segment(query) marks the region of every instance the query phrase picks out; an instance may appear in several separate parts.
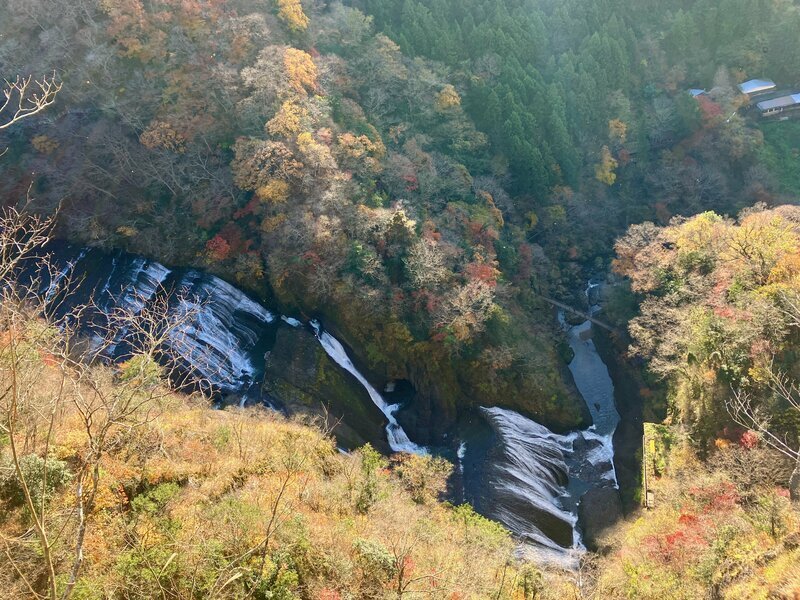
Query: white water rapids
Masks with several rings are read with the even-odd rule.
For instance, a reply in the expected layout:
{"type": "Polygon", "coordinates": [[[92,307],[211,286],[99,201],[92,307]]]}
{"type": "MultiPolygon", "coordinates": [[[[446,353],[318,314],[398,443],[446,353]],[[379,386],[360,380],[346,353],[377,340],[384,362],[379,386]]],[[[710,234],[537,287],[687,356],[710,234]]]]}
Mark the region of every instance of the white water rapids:
{"type": "MultiPolygon", "coordinates": [[[[95,250],[67,248],[63,267],[49,278],[45,293],[48,301],[57,292],[62,281],[71,275],[81,282],[71,290],[70,301],[77,305],[93,297],[98,310],[98,321],[117,308],[123,308],[131,314],[138,314],[159,295],[170,295],[169,310],[187,314],[191,317],[170,334],[169,343],[175,360],[187,379],[204,389],[217,392],[223,396],[238,396],[240,406],[259,397],[259,378],[262,374],[271,331],[275,329],[276,315],[238,289],[221,279],[198,271],[173,271],[158,263],[141,257],[120,254],[109,256],[95,250]]],[[[395,417],[401,405],[388,403],[354,365],[341,343],[315,321],[304,323],[294,317],[280,316],[280,322],[290,327],[312,326],[321,346],[329,357],[363,386],[372,401],[388,421],[386,432],[389,445],[393,451],[426,454],[426,449],[412,442],[395,417]]],[[[102,352],[107,358],[116,360],[129,351],[125,343],[128,331],[124,328],[115,333],[113,345],[102,352]]],[[[100,341],[90,322],[87,333],[100,341]]]]}
{"type": "MultiPolygon", "coordinates": [[[[574,566],[583,547],[576,529],[577,507],[582,493],[594,487],[616,487],[612,438],[619,420],[614,403],[614,389],[607,369],[590,338],[590,322],[568,327],[562,314],[560,318],[575,356],[568,366],[595,422],[588,430],[559,436],[545,427],[514,412],[496,407],[480,409],[496,435],[497,444],[480,484],[486,489],[488,500],[483,513],[504,523],[523,542],[519,554],[537,561],[554,562],[566,567],[574,566]]],[[[360,383],[387,420],[386,435],[391,451],[427,454],[429,450],[411,441],[396,418],[401,405],[389,403],[356,367],[342,344],[316,322],[306,323],[286,315],[278,318],[256,301],[219,278],[195,271],[173,271],[153,261],[121,254],[110,257],[94,250],[76,249],[65,257],[66,268],[56,273],[47,294],[72,271],[85,280],[73,301],[77,303],[94,296],[100,310],[108,312],[121,305],[136,313],[159,295],[185,290],[184,305],[170,304],[176,310],[194,309],[192,320],[184,325],[173,343],[188,371],[222,394],[240,397],[242,406],[248,399],[259,400],[265,355],[276,327],[312,327],[325,354],[360,383]]],[[[464,476],[472,445],[462,440],[457,452],[459,470],[464,476]]],[[[124,353],[124,332],[119,332],[120,353],[124,353]]]]}
{"type": "MultiPolygon", "coordinates": [[[[581,555],[585,550],[576,527],[578,520],[578,506],[584,493],[593,488],[618,487],[614,465],[613,436],[620,419],[615,406],[613,381],[591,338],[591,322],[587,321],[575,326],[568,325],[562,312],[558,316],[574,355],[569,365],[574,381],[592,416],[593,425],[586,430],[557,435],[544,426],[515,412],[498,408],[481,408],[497,437],[500,454],[487,469],[490,489],[484,510],[492,517],[502,522],[519,537],[522,543],[518,550],[520,556],[538,563],[550,563],[568,569],[577,567],[581,555]]],[[[596,286],[590,285],[586,296],[590,298],[596,286]]],[[[592,306],[591,314],[600,308],[592,306]]]]}
{"type": "Polygon", "coordinates": [[[569,553],[542,530],[547,528],[552,536],[560,528],[562,538],[566,530],[574,548],[581,545],[576,533],[577,515],[562,507],[560,499],[564,495],[569,473],[565,455],[571,452],[575,434],[564,436],[555,434],[545,427],[510,410],[494,407],[481,409],[498,437],[502,454],[490,468],[492,516],[503,523],[521,539],[524,552],[540,561],[561,562],[569,553]]]}

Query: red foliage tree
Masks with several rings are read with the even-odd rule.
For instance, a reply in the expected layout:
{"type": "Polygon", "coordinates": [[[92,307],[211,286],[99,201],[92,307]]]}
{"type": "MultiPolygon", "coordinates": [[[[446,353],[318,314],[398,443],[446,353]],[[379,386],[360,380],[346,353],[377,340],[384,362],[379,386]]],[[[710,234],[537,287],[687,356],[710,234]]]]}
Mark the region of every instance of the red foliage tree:
{"type": "Polygon", "coordinates": [[[465,273],[469,280],[486,282],[493,287],[496,285],[497,270],[493,265],[485,263],[478,263],[474,262],[467,265],[465,269],[465,273]]]}
{"type": "Polygon", "coordinates": [[[759,437],[757,432],[750,430],[744,432],[741,436],[739,440],[739,444],[743,447],[747,449],[752,449],[756,447],[759,442],[759,437]]]}
{"type": "Polygon", "coordinates": [[[715,124],[722,115],[722,107],[705,96],[700,96],[698,101],[703,122],[707,127],[715,124]]]}
{"type": "Polygon", "coordinates": [[[229,257],[231,249],[230,245],[221,235],[217,234],[207,242],[205,246],[207,254],[211,260],[220,262],[225,260],[229,257]]]}

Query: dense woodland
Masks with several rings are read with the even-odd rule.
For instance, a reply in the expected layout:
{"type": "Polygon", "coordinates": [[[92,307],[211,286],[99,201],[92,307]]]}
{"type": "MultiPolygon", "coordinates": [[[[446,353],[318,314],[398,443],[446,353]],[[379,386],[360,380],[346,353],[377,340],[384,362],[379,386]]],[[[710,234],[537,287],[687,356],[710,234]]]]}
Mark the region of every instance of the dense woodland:
{"type": "Polygon", "coordinates": [[[29,189],[38,209],[60,209],[62,234],[96,245],[126,248],[174,264],[200,264],[279,304],[311,314],[323,313],[376,373],[408,379],[418,388],[437,438],[466,404],[506,404],[560,428],[587,422],[574,393],[565,383],[549,308],[536,293],[563,296],[579,292],[587,275],[608,265],[615,237],[632,223],[713,209],[723,213],[796,191],[783,130],[767,134],[736,112],[746,100],[733,85],[748,76],[770,75],[788,86],[800,80],[795,46],[786,40],[800,18],[793,3],[700,3],[652,6],[640,3],[411,2],[303,3],[85,1],[79,2],[8,2],[0,60],[8,72],[56,72],[65,84],[58,107],[44,120],[30,121],[8,133],[9,152],[1,165],[8,199],[17,202],[29,189]],[[711,90],[697,102],[683,92],[691,85],[711,90]]]}
{"type": "MultiPolygon", "coordinates": [[[[26,382],[25,402],[3,405],[0,435],[0,531],[4,545],[0,591],[86,598],[213,597],[304,598],[648,598],[794,598],[800,589],[800,414],[800,120],[761,121],[736,84],[751,78],[772,78],[782,90],[800,90],[800,6],[794,0],[402,0],[269,0],[2,0],[0,76],[43,75],[61,86],[47,110],[0,129],[0,194],[5,205],[56,217],[53,235],[104,248],[122,248],[178,266],[198,266],[218,274],[282,310],[321,318],[351,346],[364,366],[383,379],[408,379],[418,393],[411,403],[419,443],[438,443],[463,411],[478,405],[508,406],[560,431],[588,424],[588,415],[565,369],[568,354],[546,297],[579,304],[588,277],[605,274],[611,283],[603,317],[628,335],[611,335],[620,370],[639,386],[635,399],[654,428],[656,508],[620,524],[576,573],[555,573],[515,562],[508,534],[469,510],[438,503],[449,467],[436,459],[405,458],[390,464],[369,448],[344,457],[320,428],[257,414],[209,411],[204,400],[170,393],[147,355],[112,369],[80,367],[58,331],[18,295],[14,269],[3,270],[0,378],[26,382]],[[87,402],[98,410],[95,424],[84,421],[87,402]],[[138,409],[115,414],[121,396],[138,409]],[[267,457],[252,455],[266,443],[277,450],[267,457]]],[[[7,227],[31,227],[7,216],[7,227]]]]}
{"type": "Polygon", "coordinates": [[[660,506],[648,517],[621,529],[617,557],[607,576],[630,588],[633,597],[699,598],[709,593],[731,598],[792,597],[800,584],[796,505],[800,497],[800,278],[800,209],[796,205],[773,208],[758,204],[731,220],[709,211],[689,218],[675,218],[665,228],[649,223],[634,226],[617,242],[614,269],[626,277],[631,292],[620,290],[619,298],[633,292],[640,303],[638,313],[630,322],[631,353],[647,360],[648,382],[642,392],[654,413],[668,414],[667,425],[646,426],[648,450],[646,462],[660,506]]]}

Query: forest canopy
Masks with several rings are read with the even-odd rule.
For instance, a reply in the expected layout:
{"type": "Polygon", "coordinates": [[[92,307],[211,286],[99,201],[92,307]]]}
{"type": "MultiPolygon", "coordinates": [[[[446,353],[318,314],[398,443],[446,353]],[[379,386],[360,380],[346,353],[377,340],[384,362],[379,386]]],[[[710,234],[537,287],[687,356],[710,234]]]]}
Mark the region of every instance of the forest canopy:
{"type": "MultiPolygon", "coordinates": [[[[792,597],[798,590],[800,467],[800,130],[799,112],[768,114],[756,105],[800,93],[800,5],[787,0],[4,0],[0,28],[0,201],[0,381],[0,529],[4,551],[0,593],[67,598],[231,597],[328,599],[397,597],[534,599],[576,597],[693,598],[792,597]],[[321,321],[344,342],[370,380],[410,390],[397,417],[415,443],[456,451],[455,430],[484,406],[511,408],[560,433],[591,427],[591,413],[567,367],[573,356],[552,305],[591,311],[585,282],[604,280],[602,331],[594,339],[618,390],[620,470],[626,510],[637,510],[640,493],[648,511],[591,541],[602,553],[585,555],[575,573],[542,572],[515,559],[510,533],[466,507],[444,505],[452,465],[439,457],[402,455],[389,461],[369,446],[341,454],[326,428],[261,412],[210,411],[207,398],[181,396],[169,387],[154,326],[138,328],[146,344],[119,364],[81,355],[87,345],[73,343],[69,320],[51,321],[44,298],[20,287],[14,251],[39,252],[51,237],[217,274],[281,313],[321,321]],[[774,81],[765,97],[740,85],[753,79],[774,81]]],[[[148,313],[116,315],[129,328],[148,313]]]]}

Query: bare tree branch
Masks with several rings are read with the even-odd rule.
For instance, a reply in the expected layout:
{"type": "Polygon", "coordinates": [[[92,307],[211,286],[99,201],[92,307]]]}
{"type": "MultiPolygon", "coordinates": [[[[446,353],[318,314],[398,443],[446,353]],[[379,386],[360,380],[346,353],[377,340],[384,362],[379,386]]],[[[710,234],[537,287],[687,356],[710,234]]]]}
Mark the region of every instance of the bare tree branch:
{"type": "MultiPolygon", "coordinates": [[[[766,445],[793,461],[796,465],[789,482],[789,491],[793,501],[800,501],[800,449],[795,440],[791,440],[787,435],[782,435],[775,430],[771,421],[771,417],[757,401],[749,391],[740,388],[732,390],[732,395],[726,400],[726,408],[734,422],[744,427],[758,432],[766,445]]],[[[792,410],[800,412],[800,386],[784,373],[775,370],[771,365],[769,369],[768,387],[776,396],[779,400],[785,402],[792,410]]]]}
{"type": "Polygon", "coordinates": [[[33,116],[41,112],[54,103],[57,95],[61,91],[63,84],[57,80],[55,72],[51,75],[34,80],[32,75],[25,77],[18,76],[13,80],[4,80],[4,85],[2,93],[3,98],[0,102],[0,130],[6,129],[26,118],[33,116]]]}

